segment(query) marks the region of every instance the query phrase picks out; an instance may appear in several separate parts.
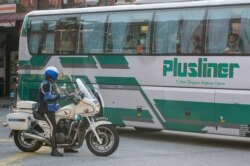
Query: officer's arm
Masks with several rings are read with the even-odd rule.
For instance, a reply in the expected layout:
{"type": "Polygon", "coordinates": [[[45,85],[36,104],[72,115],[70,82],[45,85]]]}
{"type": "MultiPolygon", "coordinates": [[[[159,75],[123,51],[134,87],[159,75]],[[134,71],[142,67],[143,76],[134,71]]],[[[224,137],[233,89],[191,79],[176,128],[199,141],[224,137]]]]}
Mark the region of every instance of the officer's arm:
{"type": "Polygon", "coordinates": [[[44,100],[47,101],[54,101],[60,98],[60,95],[58,95],[52,94],[52,88],[50,87],[50,83],[47,83],[42,86],[44,93],[44,100]]]}

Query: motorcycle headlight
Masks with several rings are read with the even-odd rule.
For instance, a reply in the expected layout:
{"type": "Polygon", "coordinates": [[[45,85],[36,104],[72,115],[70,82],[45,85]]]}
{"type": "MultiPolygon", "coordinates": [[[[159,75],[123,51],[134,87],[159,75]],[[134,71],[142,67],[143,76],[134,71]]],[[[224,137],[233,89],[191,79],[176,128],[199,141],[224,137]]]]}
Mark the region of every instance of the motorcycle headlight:
{"type": "Polygon", "coordinates": [[[100,110],[100,104],[96,104],[95,107],[94,107],[96,112],[99,112],[100,110]]]}

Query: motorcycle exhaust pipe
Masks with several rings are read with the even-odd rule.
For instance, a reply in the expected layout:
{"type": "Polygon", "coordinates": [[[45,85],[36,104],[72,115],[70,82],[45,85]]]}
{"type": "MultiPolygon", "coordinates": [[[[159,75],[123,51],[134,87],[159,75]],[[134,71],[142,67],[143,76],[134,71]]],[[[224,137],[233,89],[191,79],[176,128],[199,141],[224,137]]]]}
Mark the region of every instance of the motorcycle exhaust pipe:
{"type": "Polygon", "coordinates": [[[29,133],[24,133],[23,135],[25,138],[37,140],[43,142],[44,142],[49,145],[51,145],[50,141],[46,138],[44,138],[44,137],[29,133]]]}

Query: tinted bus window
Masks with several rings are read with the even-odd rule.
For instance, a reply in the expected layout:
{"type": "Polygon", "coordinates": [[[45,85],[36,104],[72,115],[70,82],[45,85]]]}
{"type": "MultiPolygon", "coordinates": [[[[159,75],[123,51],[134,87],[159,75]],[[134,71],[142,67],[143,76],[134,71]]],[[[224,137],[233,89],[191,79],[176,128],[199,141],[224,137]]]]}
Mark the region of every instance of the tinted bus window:
{"type": "Polygon", "coordinates": [[[242,37],[243,47],[243,53],[250,53],[250,7],[246,7],[242,9],[241,21],[240,34],[241,39],[242,37]]]}
{"type": "Polygon", "coordinates": [[[249,7],[231,7],[223,8],[219,7],[217,8],[213,8],[209,9],[208,14],[208,37],[207,35],[208,42],[207,49],[207,53],[212,54],[225,54],[225,53],[229,55],[234,54],[238,54],[249,53],[250,39],[250,20],[249,22],[250,15],[250,11],[249,7]]]}
{"type": "Polygon", "coordinates": [[[202,53],[204,47],[203,38],[204,25],[205,9],[185,9],[171,10],[167,9],[167,10],[156,11],[155,30],[153,51],[157,54],[192,54],[190,53],[198,54],[202,53]]]}
{"type": "Polygon", "coordinates": [[[32,54],[62,54],[71,55],[75,54],[76,47],[77,45],[76,41],[78,29],[78,21],[77,17],[63,17],[59,18],[54,16],[55,17],[44,17],[43,20],[32,20],[30,23],[29,33],[28,37],[29,45],[29,49],[32,54]]]}
{"type": "Polygon", "coordinates": [[[135,54],[149,54],[150,52],[150,38],[151,24],[153,16],[153,12],[151,11],[146,11],[142,12],[130,12],[112,13],[110,14],[108,30],[108,34],[106,48],[108,49],[105,51],[112,53],[135,54]]]}
{"type": "Polygon", "coordinates": [[[57,21],[53,20],[47,20],[45,21],[44,22],[44,28],[43,41],[40,41],[44,44],[43,45],[41,49],[41,53],[44,54],[54,54],[55,52],[55,33],[57,21]]]}
{"type": "Polygon", "coordinates": [[[55,43],[56,53],[58,54],[62,54],[71,55],[75,54],[76,47],[77,45],[76,41],[77,37],[78,23],[78,18],[76,17],[66,17],[59,19],[56,26],[55,43]]]}
{"type": "Polygon", "coordinates": [[[107,18],[107,14],[100,13],[98,14],[95,13],[91,14],[86,14],[82,15],[80,20],[80,24],[79,43],[79,53],[91,53],[89,54],[98,53],[103,53],[104,51],[104,41],[105,23],[107,18]]]}
{"type": "Polygon", "coordinates": [[[29,49],[32,54],[36,54],[39,53],[39,49],[41,40],[43,34],[42,30],[43,26],[43,21],[41,20],[34,20],[30,22],[29,33],[29,39],[28,41],[29,49]]]}

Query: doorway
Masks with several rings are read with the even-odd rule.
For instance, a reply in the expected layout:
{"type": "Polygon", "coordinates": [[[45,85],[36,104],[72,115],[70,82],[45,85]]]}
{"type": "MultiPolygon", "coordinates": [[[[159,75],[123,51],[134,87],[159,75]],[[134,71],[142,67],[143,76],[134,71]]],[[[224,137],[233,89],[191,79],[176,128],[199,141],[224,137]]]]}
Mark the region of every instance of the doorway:
{"type": "Polygon", "coordinates": [[[18,50],[19,40],[19,36],[10,34],[6,36],[6,60],[5,77],[5,96],[9,96],[10,92],[15,91],[16,91],[16,80],[17,72],[16,74],[17,69],[18,57],[18,50]]]}

